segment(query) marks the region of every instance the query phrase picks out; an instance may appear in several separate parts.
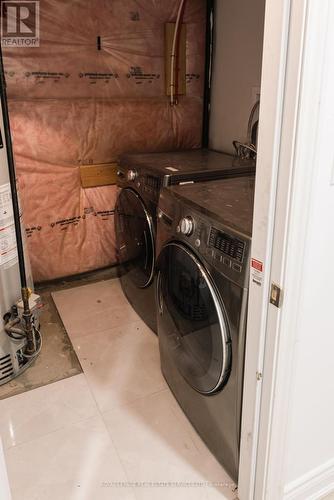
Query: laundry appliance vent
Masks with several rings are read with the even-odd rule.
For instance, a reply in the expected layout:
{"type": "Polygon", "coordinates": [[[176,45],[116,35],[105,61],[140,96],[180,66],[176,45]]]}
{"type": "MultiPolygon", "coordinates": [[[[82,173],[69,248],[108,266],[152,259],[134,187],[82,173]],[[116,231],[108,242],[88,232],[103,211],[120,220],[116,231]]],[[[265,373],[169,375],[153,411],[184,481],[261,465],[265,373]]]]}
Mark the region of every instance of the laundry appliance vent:
{"type": "Polygon", "coordinates": [[[8,354],[0,358],[0,381],[5,379],[6,378],[11,376],[14,372],[11,356],[12,355],[8,354]]]}

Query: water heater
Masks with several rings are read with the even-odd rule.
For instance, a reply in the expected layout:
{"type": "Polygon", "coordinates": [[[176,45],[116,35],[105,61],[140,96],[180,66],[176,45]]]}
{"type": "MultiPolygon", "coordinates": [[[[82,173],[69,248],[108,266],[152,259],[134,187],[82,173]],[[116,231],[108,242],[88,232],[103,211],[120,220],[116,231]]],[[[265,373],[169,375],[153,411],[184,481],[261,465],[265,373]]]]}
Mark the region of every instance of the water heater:
{"type": "MultiPolygon", "coordinates": [[[[17,240],[16,234],[10,177],[8,165],[8,154],[6,141],[5,120],[3,100],[0,105],[0,385],[7,382],[19,374],[33,362],[41,347],[41,337],[39,333],[39,322],[40,298],[32,292],[33,285],[29,261],[26,250],[25,239],[22,227],[21,230],[24,258],[23,260],[29,293],[29,305],[32,313],[33,333],[38,336],[38,349],[31,353],[27,352],[27,339],[25,335],[24,316],[24,307],[21,298],[22,291],[17,240]]],[[[21,209],[19,209],[20,219],[22,216],[21,209]]]]}

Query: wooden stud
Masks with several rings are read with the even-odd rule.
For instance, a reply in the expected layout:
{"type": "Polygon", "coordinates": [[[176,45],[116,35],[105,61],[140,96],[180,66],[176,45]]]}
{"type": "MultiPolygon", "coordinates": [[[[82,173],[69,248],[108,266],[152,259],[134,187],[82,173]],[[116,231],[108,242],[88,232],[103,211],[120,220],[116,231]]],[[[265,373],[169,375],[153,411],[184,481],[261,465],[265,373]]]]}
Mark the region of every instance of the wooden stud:
{"type": "Polygon", "coordinates": [[[112,163],[108,164],[104,164],[82,165],[80,167],[81,184],[83,188],[97,187],[101,186],[112,185],[116,184],[117,176],[117,171],[118,167],[117,163],[112,163]]]}

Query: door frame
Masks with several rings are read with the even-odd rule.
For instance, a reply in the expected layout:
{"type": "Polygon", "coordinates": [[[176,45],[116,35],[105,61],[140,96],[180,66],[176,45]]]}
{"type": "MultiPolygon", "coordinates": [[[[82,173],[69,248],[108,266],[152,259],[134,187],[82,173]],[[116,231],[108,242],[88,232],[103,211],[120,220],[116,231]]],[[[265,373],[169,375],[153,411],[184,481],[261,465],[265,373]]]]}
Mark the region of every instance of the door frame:
{"type": "Polygon", "coordinates": [[[320,112],[319,104],[324,76],[325,57],[334,57],[334,44],[327,43],[329,13],[334,21],[334,9],[330,7],[330,0],[324,0],[320,9],[317,0],[267,0],[265,19],[258,156],[253,231],[252,257],[263,264],[263,271],[255,268],[251,273],[245,370],[239,487],[240,500],[278,500],[284,497],[284,467],[289,397],[293,372],[293,355],[295,340],[291,326],[298,304],[308,212],[306,208],[311,196],[313,173],[316,165],[311,160],[317,135],[320,112]],[[269,303],[270,288],[272,281],[283,289],[283,302],[279,309],[269,303]],[[301,257],[298,266],[295,259],[297,255],[301,257]]]}
{"type": "Polygon", "coordinates": [[[272,257],[276,207],[276,202],[284,105],[291,6],[291,0],[266,0],[261,87],[261,99],[259,119],[258,147],[252,246],[252,256],[259,264],[258,270],[251,268],[247,335],[246,345],[241,442],[240,449],[239,494],[240,500],[253,500],[255,491],[255,479],[261,472],[257,464],[257,457],[263,376],[264,357],[266,341],[268,302],[270,287],[270,273],[272,257]]]}
{"type": "Polygon", "coordinates": [[[298,344],[297,333],[298,315],[303,288],[304,259],[308,250],[308,226],[316,174],[319,160],[324,165],[331,162],[330,155],[322,154],[332,139],[332,119],[334,100],[331,90],[334,83],[333,73],[334,39],[331,27],[334,21],[334,7],[331,0],[322,0],[320,8],[318,0],[293,0],[291,14],[291,52],[288,59],[285,96],[286,110],[281,143],[281,157],[276,204],[276,216],[271,271],[271,280],[282,285],[284,292],[284,302],[280,310],[269,305],[268,313],[264,371],[268,376],[263,379],[262,401],[255,489],[255,498],[278,500],[282,498],[318,498],[320,488],[330,487],[331,478],[324,479],[315,473],[312,482],[298,477],[292,489],[286,482],[287,441],[290,421],[289,409],[292,398],[295,374],[295,354],[298,344]],[[318,485],[313,484],[317,478],[318,485]],[[292,110],[294,117],[289,116],[292,110]]]}

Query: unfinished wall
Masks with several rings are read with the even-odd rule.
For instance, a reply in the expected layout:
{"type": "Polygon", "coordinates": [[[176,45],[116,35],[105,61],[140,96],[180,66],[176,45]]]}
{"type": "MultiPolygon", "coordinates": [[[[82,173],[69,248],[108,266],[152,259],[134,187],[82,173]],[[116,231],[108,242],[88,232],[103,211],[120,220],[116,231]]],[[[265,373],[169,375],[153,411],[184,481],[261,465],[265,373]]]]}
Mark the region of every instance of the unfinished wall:
{"type": "Polygon", "coordinates": [[[126,151],[144,152],[199,147],[201,139],[203,79],[205,36],[205,0],[188,0],[184,20],[187,25],[187,96],[180,98],[179,106],[171,108],[165,93],[165,62],[164,33],[165,23],[175,21],[180,0],[100,0],[88,1],[42,0],[40,4],[41,47],[4,49],[4,58],[15,156],[34,278],[39,281],[82,272],[113,264],[115,260],[114,211],[117,188],[110,186],[82,190],[80,183],[79,165],[117,161],[118,155],[126,151]]]}
{"type": "Polygon", "coordinates": [[[264,22],[265,0],[236,0],[232,1],[224,0],[216,0],[215,7],[216,16],[215,29],[215,43],[213,73],[210,127],[210,146],[218,151],[234,152],[232,140],[246,141],[247,136],[247,125],[250,112],[256,98],[256,91],[260,87],[264,22]]]}

